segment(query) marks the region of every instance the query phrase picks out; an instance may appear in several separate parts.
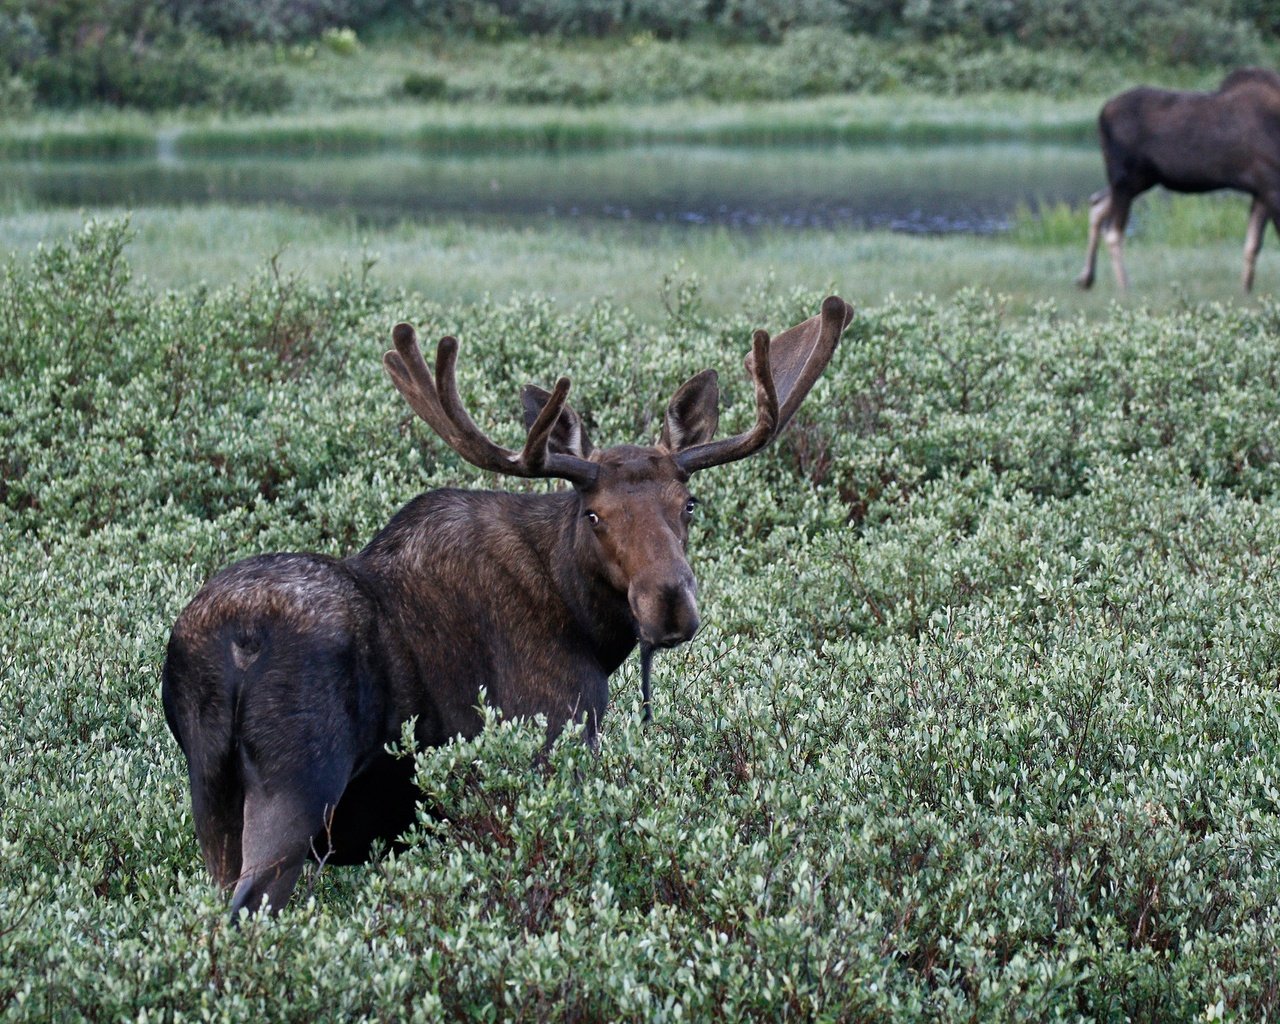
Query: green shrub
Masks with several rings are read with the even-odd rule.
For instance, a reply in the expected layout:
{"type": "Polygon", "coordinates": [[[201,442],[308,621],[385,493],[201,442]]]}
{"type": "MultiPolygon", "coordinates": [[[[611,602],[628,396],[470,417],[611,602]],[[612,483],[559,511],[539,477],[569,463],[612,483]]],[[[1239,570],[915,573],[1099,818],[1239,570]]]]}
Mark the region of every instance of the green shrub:
{"type": "Polygon", "coordinates": [[[0,118],[20,116],[31,112],[34,102],[34,91],[29,82],[20,76],[11,74],[7,79],[0,77],[0,118]]]}
{"type": "Polygon", "coordinates": [[[0,68],[13,72],[18,72],[43,55],[48,47],[48,42],[30,12],[20,11],[12,13],[0,7],[0,68]]]}
{"type": "Polygon", "coordinates": [[[347,57],[353,56],[360,51],[361,45],[356,32],[350,28],[343,28],[329,27],[321,35],[321,43],[332,52],[340,56],[347,57]]]}
{"type": "Polygon", "coordinates": [[[1039,52],[1014,43],[978,44],[954,36],[925,43],[891,43],[821,27],[790,28],[777,43],[723,46],[691,41],[675,43],[642,34],[624,46],[584,47],[568,43],[507,43],[484,54],[484,62],[459,62],[449,76],[448,93],[453,99],[548,103],[651,102],[682,98],[703,98],[725,102],[786,99],[855,92],[893,92],[906,88],[941,94],[1023,91],[1075,96],[1081,89],[1118,88],[1126,81],[1124,68],[1097,72],[1079,52],[1039,52]]]}
{"type": "Polygon", "coordinates": [[[261,112],[282,107],[289,101],[289,88],[279,74],[227,65],[218,45],[191,38],[175,48],[151,46],[140,49],[120,35],[110,35],[96,44],[35,60],[27,70],[40,103],[50,106],[74,106],[99,103],[150,110],[210,106],[261,112]]]}
{"type": "Polygon", "coordinates": [[[443,98],[447,92],[447,80],[442,74],[427,72],[414,72],[405,76],[402,88],[405,94],[421,100],[433,100],[443,98]]]}
{"type": "Polygon", "coordinates": [[[507,38],[519,32],[603,36],[645,29],[665,38],[684,37],[699,26],[715,28],[731,39],[779,41],[791,29],[812,26],[847,34],[869,35],[886,42],[904,37],[922,42],[955,37],[977,50],[1014,43],[1028,44],[1049,56],[1064,47],[1072,51],[1105,52],[1153,62],[1213,66],[1236,66],[1264,59],[1264,42],[1275,29],[1274,12],[1256,0],[1219,0],[1191,7],[1174,0],[1082,0],[1069,4],[1048,0],[810,0],[800,3],[758,0],[679,4],[664,0],[625,4],[612,0],[505,0],[501,3],[460,0],[443,4],[418,4],[413,15],[436,28],[469,31],[482,38],[507,38]]]}
{"type": "Polygon", "coordinates": [[[820,296],[767,290],[722,322],[709,322],[695,282],[671,280],[669,318],[649,324],[605,302],[567,312],[538,297],[443,310],[412,296],[385,294],[355,275],[308,287],[274,270],[230,287],[159,294],[129,279],[126,224],[93,224],[0,278],[0,358],[0,593],[0,1012],[7,1019],[779,1020],[1264,1020],[1279,1014],[1280,835],[1280,634],[1280,515],[1280,306],[1118,310],[1091,323],[1044,308],[1016,319],[988,294],[860,310],[829,369],[779,441],[761,455],[695,477],[702,504],[690,546],[706,625],[697,639],[657,661],[654,723],[643,727],[635,663],[616,675],[601,757],[567,734],[535,770],[541,727],[496,719],[475,740],[414,752],[419,784],[433,802],[402,850],[368,867],[311,871],[281,917],[230,924],[198,861],[182,760],[159,709],[158,674],[170,622],[206,576],[236,557],[267,550],[354,551],[423,486],[492,486],[409,416],[378,365],[390,324],[403,317],[462,338],[461,386],[478,423],[503,439],[519,436],[518,385],[567,371],[582,379],[573,401],[602,443],[652,439],[654,411],[692,371],[720,367],[726,431],[749,423],[753,391],[736,371],[753,326],[781,327],[813,312],[820,296]]]}
{"type": "Polygon", "coordinates": [[[389,0],[172,0],[168,6],[178,23],[195,27],[201,32],[226,41],[282,43],[322,37],[324,33],[344,29],[360,29],[390,9],[389,0]]]}
{"type": "Polygon", "coordinates": [[[801,0],[797,2],[782,0],[726,0],[719,16],[720,22],[736,30],[764,39],[780,39],[789,29],[807,26],[836,26],[841,24],[843,12],[839,0],[801,0]]]}

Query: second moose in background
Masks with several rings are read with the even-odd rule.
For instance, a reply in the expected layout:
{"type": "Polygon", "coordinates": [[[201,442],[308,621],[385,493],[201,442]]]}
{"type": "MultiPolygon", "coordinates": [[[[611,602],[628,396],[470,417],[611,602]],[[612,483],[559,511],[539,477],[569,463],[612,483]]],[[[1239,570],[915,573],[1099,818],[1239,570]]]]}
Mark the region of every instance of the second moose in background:
{"type": "Polygon", "coordinates": [[[1105,234],[1118,287],[1127,289],[1128,281],[1121,252],[1132,200],[1158,184],[1176,192],[1197,193],[1230,188],[1253,196],[1245,241],[1242,283],[1246,293],[1252,288],[1256,261],[1268,219],[1280,229],[1280,75],[1263,68],[1244,68],[1227,75],[1216,92],[1206,93],[1139,87],[1114,96],[1101,108],[1099,129],[1108,187],[1091,197],[1085,266],[1076,283],[1087,290],[1094,282],[1099,238],[1105,234]]]}

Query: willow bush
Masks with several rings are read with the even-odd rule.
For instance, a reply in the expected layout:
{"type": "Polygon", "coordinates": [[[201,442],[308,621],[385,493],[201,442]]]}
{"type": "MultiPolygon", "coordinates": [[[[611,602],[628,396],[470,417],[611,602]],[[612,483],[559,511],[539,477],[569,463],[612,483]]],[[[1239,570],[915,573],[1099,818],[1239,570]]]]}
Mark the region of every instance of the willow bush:
{"type": "Polygon", "coordinates": [[[600,758],[566,735],[538,770],[539,725],[491,720],[479,738],[412,755],[429,806],[402,849],[367,867],[313,870],[284,914],[231,927],[198,862],[182,760],[159,709],[159,669],[169,623],[209,572],[244,554],[281,548],[352,552],[423,486],[489,485],[411,418],[378,366],[391,323],[403,318],[462,339],[461,390],[483,428],[515,441],[520,383],[573,373],[576,405],[601,441],[650,440],[666,396],[693,370],[721,367],[728,428],[748,420],[753,396],[737,371],[753,325],[781,328],[816,310],[822,293],[766,290],[725,321],[707,322],[694,285],[672,286],[669,318],[651,324],[605,302],[563,311],[538,298],[444,310],[349,274],[317,287],[265,272],[231,287],[158,294],[129,280],[125,225],[94,225],[6,271],[0,289],[0,422],[5,423],[0,489],[0,1011],[7,1019],[1102,1020],[1273,1019],[1280,1010],[1280,632],[1279,306],[1124,310],[1092,323],[1044,309],[1012,319],[993,295],[898,302],[858,312],[833,363],[784,437],[767,454],[695,477],[702,504],[691,545],[707,623],[700,637],[657,662],[655,723],[641,726],[636,666],[619,673],[600,758]]]}

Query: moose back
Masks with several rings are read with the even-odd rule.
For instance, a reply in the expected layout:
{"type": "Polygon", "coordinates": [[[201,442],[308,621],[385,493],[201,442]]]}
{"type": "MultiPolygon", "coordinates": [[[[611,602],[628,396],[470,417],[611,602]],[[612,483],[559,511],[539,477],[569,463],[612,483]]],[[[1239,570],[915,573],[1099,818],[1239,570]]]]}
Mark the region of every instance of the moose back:
{"type": "Polygon", "coordinates": [[[695,502],[688,487],[692,473],[758,452],[784,427],[826,366],[853,311],[835,296],[825,299],[820,313],[776,337],[756,330],[747,364],[755,390],[755,421],[744,433],[716,440],[719,394],[716,372],[707,369],[681,385],[666,408],[657,445],[594,448],[580,418],[566,403],[569,381],[562,377],[550,393],[528,384],[521,392],[527,435],[522,451],[504,449],[482,434],[461,404],[455,380],[456,339],[442,338],[432,373],[408,324],[397,325],[384,365],[409,406],[462,458],[496,474],[565,479],[572,488],[545,494],[442,489],[412,499],[361,552],[342,560],[315,554],[268,554],[240,561],[214,576],[176,619],[161,679],[165,716],[187,759],[196,830],[206,866],[218,884],[232,891],[232,909],[284,906],[310,853],[336,864],[364,861],[375,843],[394,840],[414,819],[416,796],[410,759],[393,759],[384,749],[412,717],[418,744],[437,745],[480,730],[479,690],[507,717],[545,715],[551,737],[571,721],[583,723],[587,742],[597,748],[610,677],[639,641],[646,651],[685,643],[699,628],[695,580],[685,553],[695,502]]]}

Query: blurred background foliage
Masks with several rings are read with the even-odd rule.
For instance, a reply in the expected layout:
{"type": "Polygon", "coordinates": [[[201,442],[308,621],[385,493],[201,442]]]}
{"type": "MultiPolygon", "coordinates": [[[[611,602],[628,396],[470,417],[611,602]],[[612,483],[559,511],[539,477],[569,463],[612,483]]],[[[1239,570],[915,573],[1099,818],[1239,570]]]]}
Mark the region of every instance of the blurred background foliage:
{"type": "MultiPolygon", "coordinates": [[[[277,64],[301,57],[316,45],[352,53],[363,39],[398,39],[420,35],[498,43],[516,42],[532,37],[625,44],[646,40],[715,43],[718,47],[783,43],[798,30],[808,30],[806,50],[818,45],[839,66],[844,52],[857,59],[864,72],[834,77],[824,88],[886,89],[905,84],[933,90],[949,86],[939,69],[986,58],[992,69],[976,78],[978,88],[1044,88],[1079,87],[1100,54],[1123,61],[1188,68],[1216,68],[1268,60],[1280,27],[1280,7],[1264,0],[1214,0],[1190,6],[1173,0],[778,0],[295,0],[0,0],[0,113],[37,106],[63,107],[102,104],[157,110],[183,106],[262,112],[288,104],[290,84],[277,64]],[[1078,70],[1073,82],[1060,80],[1064,52],[1078,70]],[[1001,67],[1014,67],[1013,77],[994,74],[1001,67]]],[[[447,94],[443,83],[425,82],[409,88],[432,98],[447,94]]]]}

